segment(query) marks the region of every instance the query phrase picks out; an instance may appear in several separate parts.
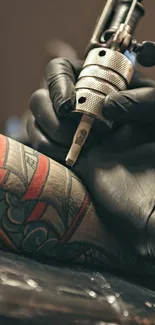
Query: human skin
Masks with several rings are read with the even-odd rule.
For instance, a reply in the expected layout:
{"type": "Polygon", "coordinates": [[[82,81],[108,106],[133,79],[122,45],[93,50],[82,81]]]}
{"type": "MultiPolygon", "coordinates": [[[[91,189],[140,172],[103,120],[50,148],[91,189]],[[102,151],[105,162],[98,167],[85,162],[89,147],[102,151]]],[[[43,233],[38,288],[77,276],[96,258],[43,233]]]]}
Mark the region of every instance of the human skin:
{"type": "Polygon", "coordinates": [[[139,255],[136,249],[126,243],[111,230],[104,221],[104,215],[101,219],[97,214],[89,193],[81,181],[71,170],[42,154],[10,138],[0,135],[0,249],[12,252],[38,260],[45,262],[52,263],[58,262],[69,265],[78,264],[88,267],[102,268],[102,270],[122,271],[131,274],[138,274],[143,275],[154,274],[155,270],[155,266],[154,259],[149,259],[139,255]]]}
{"type": "MultiPolygon", "coordinates": [[[[46,258],[63,262],[72,263],[81,263],[95,265],[105,266],[109,264],[105,251],[109,237],[109,233],[99,219],[92,203],[88,192],[80,180],[70,170],[51,159],[24,145],[0,134],[0,238],[1,248],[5,250],[11,251],[36,258],[46,258]]],[[[120,246],[111,233],[111,245],[110,252],[112,255],[113,246],[120,246]]]]}

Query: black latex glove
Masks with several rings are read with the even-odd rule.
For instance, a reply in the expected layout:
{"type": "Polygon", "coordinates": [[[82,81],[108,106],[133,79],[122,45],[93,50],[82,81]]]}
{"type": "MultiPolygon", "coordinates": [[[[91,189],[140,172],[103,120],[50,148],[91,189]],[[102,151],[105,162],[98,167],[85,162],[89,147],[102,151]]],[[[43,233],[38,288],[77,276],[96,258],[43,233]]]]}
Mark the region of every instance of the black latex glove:
{"type": "MultiPolygon", "coordinates": [[[[155,197],[155,87],[155,82],[135,75],[131,83],[129,90],[118,93],[113,93],[107,97],[103,108],[104,114],[108,119],[115,121],[113,130],[110,134],[105,136],[102,132],[92,131],[73,170],[83,181],[90,193],[98,213],[105,224],[129,247],[129,251],[122,257],[126,262],[131,270],[140,273],[155,273],[155,215],[154,211],[155,197]]],[[[39,90],[32,95],[30,102],[30,106],[32,115],[28,123],[28,133],[33,146],[38,150],[63,164],[69,148],[78,123],[73,113],[63,117],[58,117],[57,112],[63,108],[64,114],[73,110],[75,102],[75,95],[74,86],[81,66],[78,62],[76,68],[71,65],[66,59],[55,59],[49,63],[46,72],[46,77],[48,88],[39,90]]]]}

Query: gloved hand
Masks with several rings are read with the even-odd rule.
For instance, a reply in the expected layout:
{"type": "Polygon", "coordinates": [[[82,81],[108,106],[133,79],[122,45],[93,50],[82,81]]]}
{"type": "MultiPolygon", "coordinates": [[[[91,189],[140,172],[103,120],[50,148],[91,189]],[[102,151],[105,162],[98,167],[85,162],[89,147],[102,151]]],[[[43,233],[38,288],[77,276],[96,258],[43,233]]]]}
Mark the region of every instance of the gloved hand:
{"type": "MultiPolygon", "coordinates": [[[[155,219],[154,215],[155,191],[155,82],[142,77],[136,74],[131,82],[129,90],[118,93],[113,93],[106,98],[103,110],[105,116],[109,119],[115,121],[113,129],[107,136],[102,133],[102,129],[98,132],[94,128],[91,133],[79,159],[73,170],[82,180],[87,187],[97,210],[98,214],[103,222],[111,230],[127,245],[128,251],[120,258],[130,265],[131,270],[140,274],[151,273],[155,273],[155,219]]],[[[75,113],[71,113],[74,108],[75,100],[75,96],[74,85],[81,67],[77,62],[77,67],[73,67],[70,62],[64,59],[55,59],[49,63],[46,72],[46,77],[48,89],[43,89],[39,90],[32,95],[30,102],[30,106],[32,114],[28,122],[27,128],[30,139],[34,148],[40,151],[63,164],[69,148],[78,123],[75,113]],[[63,116],[58,116],[57,111],[60,115],[60,111],[63,116]]]]}

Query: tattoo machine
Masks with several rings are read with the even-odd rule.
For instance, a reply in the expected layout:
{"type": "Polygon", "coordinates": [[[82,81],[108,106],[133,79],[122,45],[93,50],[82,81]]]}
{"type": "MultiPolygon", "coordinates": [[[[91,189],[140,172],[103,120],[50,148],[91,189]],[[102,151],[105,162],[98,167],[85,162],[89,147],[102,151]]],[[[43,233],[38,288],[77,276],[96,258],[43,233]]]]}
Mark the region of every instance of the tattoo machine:
{"type": "Polygon", "coordinates": [[[155,58],[155,43],[147,41],[139,44],[133,37],[138,22],[145,12],[140,0],[108,0],[102,13],[99,19],[87,50],[86,59],[76,85],[75,87],[76,95],[76,107],[74,112],[82,113],[82,117],[73,139],[72,145],[66,158],[66,165],[72,167],[76,162],[83,146],[92,128],[94,120],[97,119],[103,122],[104,131],[111,130],[113,122],[108,120],[104,116],[104,100],[107,95],[114,91],[119,91],[127,89],[133,75],[135,68],[136,60],[143,66],[150,66],[154,64],[155,58]]]}

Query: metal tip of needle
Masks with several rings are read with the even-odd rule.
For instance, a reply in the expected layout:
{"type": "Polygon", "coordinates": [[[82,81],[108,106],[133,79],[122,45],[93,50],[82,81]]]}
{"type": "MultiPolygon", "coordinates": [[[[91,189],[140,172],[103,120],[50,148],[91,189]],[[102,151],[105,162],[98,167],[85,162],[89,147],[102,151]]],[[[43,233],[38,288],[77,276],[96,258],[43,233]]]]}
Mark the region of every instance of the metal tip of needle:
{"type": "Polygon", "coordinates": [[[84,144],[88,136],[93,124],[94,118],[87,115],[83,115],[80,122],[76,132],[74,136],[72,145],[71,145],[70,149],[66,158],[66,165],[70,166],[68,167],[73,167],[75,163],[76,163],[81,151],[82,147],[84,144]]]}
{"type": "Polygon", "coordinates": [[[74,167],[72,166],[76,163],[74,161],[70,159],[66,159],[66,165],[70,167],[74,167]]]}

